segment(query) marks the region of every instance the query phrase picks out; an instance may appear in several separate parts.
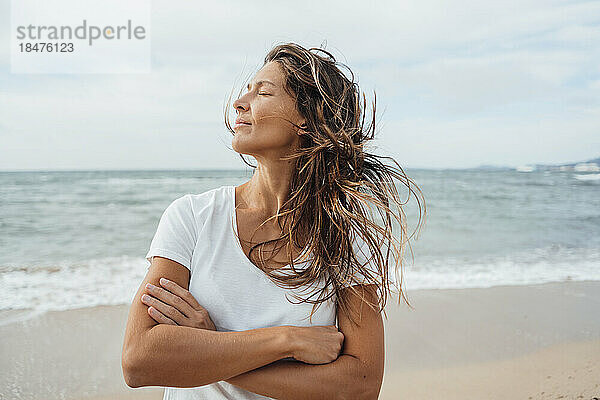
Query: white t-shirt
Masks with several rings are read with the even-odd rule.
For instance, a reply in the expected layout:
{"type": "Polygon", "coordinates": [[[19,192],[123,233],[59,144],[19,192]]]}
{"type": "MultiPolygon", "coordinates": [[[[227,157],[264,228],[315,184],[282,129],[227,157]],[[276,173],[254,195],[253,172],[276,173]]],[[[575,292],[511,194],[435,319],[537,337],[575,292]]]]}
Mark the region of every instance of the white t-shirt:
{"type": "MultiPolygon", "coordinates": [[[[312,303],[301,303],[289,294],[293,292],[305,299],[312,288],[285,289],[279,287],[273,282],[247,258],[236,236],[237,228],[235,209],[235,186],[228,185],[209,190],[200,194],[187,194],[173,201],[163,213],[146,257],[151,262],[153,256],[160,256],[176,261],[190,270],[189,291],[208,312],[218,331],[241,331],[272,326],[291,325],[299,326],[332,325],[336,323],[335,297],[320,305],[309,321],[312,303]],[[291,301],[286,300],[286,293],[291,301]]],[[[270,399],[240,388],[225,381],[192,388],[178,388],[166,387],[163,400],[204,399],[270,399]]],[[[308,266],[308,260],[295,265],[296,270],[308,266]]],[[[364,276],[356,273],[357,282],[363,282],[364,276]]],[[[363,251],[356,256],[366,262],[363,251]]],[[[291,271],[288,265],[283,270],[291,271]]]]}

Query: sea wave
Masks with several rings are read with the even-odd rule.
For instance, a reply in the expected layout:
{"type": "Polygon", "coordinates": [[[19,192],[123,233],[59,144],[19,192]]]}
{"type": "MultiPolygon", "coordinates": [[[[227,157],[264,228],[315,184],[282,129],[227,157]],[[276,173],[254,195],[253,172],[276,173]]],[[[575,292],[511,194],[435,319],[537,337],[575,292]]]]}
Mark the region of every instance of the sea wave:
{"type": "MultiPolygon", "coordinates": [[[[144,258],[124,256],[89,260],[84,262],[54,263],[46,265],[20,265],[0,266],[0,281],[4,290],[0,293],[0,310],[31,309],[38,311],[60,310],[107,305],[130,304],[146,273],[149,264],[144,258]]],[[[453,257],[432,259],[415,257],[416,264],[403,266],[403,290],[461,288],[481,288],[505,285],[524,285],[562,281],[600,280],[600,248],[571,248],[563,246],[549,246],[497,257],[481,257],[476,259],[453,257]]]]}

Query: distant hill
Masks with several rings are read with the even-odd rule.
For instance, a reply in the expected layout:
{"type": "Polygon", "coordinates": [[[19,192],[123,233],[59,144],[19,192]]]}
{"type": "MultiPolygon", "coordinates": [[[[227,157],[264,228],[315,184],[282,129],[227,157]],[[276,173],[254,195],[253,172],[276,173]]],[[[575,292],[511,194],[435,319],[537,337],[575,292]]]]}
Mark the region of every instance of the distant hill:
{"type": "Polygon", "coordinates": [[[600,157],[589,160],[571,163],[559,164],[535,164],[536,169],[541,170],[561,170],[566,171],[574,169],[576,165],[581,164],[593,164],[600,165],[600,157]]]}
{"type": "Polygon", "coordinates": [[[584,162],[591,163],[595,163],[600,165],[600,157],[597,157],[597,158],[586,161],[584,162]]]}
{"type": "Polygon", "coordinates": [[[561,170],[566,171],[574,169],[575,165],[585,163],[594,163],[600,167],[600,157],[588,160],[570,163],[560,164],[529,164],[517,167],[517,168],[506,166],[485,165],[481,165],[472,169],[480,170],[512,170],[517,169],[544,170],[561,170]]]}

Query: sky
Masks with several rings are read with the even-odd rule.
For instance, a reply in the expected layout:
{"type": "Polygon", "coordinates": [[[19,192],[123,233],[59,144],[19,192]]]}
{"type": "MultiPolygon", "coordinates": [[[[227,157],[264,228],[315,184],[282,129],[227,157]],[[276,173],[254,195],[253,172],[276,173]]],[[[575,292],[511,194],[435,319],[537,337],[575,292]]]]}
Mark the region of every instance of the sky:
{"type": "Polygon", "coordinates": [[[514,166],[533,163],[543,164],[576,162],[600,156],[600,1],[435,1],[431,0],[359,2],[347,1],[255,2],[241,1],[201,2],[152,0],[151,13],[151,73],[142,74],[12,74],[10,66],[10,0],[0,1],[0,170],[159,169],[245,169],[245,165],[231,146],[231,135],[224,127],[223,112],[227,96],[260,68],[264,57],[278,43],[294,42],[306,47],[323,47],[352,69],[362,91],[370,102],[377,93],[377,136],[370,151],[392,157],[405,168],[465,168],[483,165],[514,166]]]}

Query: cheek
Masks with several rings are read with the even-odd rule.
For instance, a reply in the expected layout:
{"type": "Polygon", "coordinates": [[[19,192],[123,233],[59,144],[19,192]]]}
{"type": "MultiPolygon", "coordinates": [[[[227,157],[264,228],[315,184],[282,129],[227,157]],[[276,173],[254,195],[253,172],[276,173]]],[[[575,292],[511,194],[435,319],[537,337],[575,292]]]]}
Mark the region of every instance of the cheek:
{"type": "Polygon", "coordinates": [[[288,121],[291,117],[292,113],[286,109],[283,105],[279,104],[274,105],[270,104],[265,104],[255,107],[253,113],[253,118],[256,124],[252,127],[257,133],[262,132],[269,133],[269,136],[277,135],[278,136],[282,136],[282,140],[286,135],[283,134],[292,135],[295,131],[294,126],[288,121]]]}
{"type": "Polygon", "coordinates": [[[253,128],[265,128],[275,125],[277,120],[276,114],[272,107],[268,107],[263,105],[264,106],[255,106],[255,107],[252,113],[253,121],[254,125],[253,128]]]}
{"type": "Polygon", "coordinates": [[[281,121],[273,118],[263,120],[259,123],[247,128],[243,127],[237,129],[234,137],[232,143],[234,150],[241,152],[259,153],[263,150],[272,149],[284,149],[293,145],[294,139],[293,133],[289,132],[281,121]]]}

